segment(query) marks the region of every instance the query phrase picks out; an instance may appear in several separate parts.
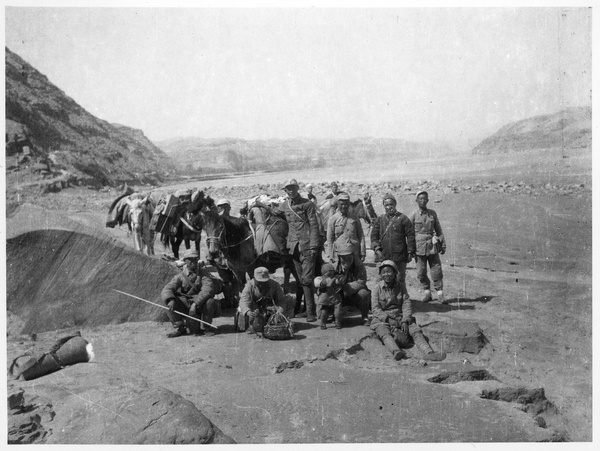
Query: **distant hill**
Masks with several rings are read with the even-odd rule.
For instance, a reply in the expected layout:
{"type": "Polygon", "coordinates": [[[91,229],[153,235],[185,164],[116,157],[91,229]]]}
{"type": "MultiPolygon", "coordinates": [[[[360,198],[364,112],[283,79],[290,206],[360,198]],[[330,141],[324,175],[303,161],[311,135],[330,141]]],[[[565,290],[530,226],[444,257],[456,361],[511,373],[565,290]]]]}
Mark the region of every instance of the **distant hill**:
{"type": "Polygon", "coordinates": [[[146,138],[142,131],[118,124],[111,124],[92,115],[51,82],[42,74],[16,54],[5,48],[6,101],[6,145],[7,169],[18,171],[40,167],[46,177],[67,172],[82,183],[100,186],[124,183],[157,183],[177,169],[166,154],[146,138]]]}
{"type": "Polygon", "coordinates": [[[182,168],[187,168],[187,173],[206,174],[221,172],[240,172],[258,170],[276,171],[299,168],[303,169],[337,165],[346,165],[361,164],[374,159],[400,158],[404,155],[420,154],[429,156],[450,150],[448,146],[431,143],[411,142],[400,139],[382,139],[367,137],[348,139],[311,139],[307,138],[289,139],[247,140],[231,138],[215,139],[207,139],[190,137],[161,141],[155,143],[182,168]]]}
{"type": "Polygon", "coordinates": [[[576,107],[566,109],[554,114],[537,116],[508,124],[503,127],[495,134],[485,139],[472,150],[472,154],[486,154],[516,152],[530,149],[551,148],[565,148],[574,149],[591,147],[592,137],[591,122],[592,112],[590,107],[576,107]]]}

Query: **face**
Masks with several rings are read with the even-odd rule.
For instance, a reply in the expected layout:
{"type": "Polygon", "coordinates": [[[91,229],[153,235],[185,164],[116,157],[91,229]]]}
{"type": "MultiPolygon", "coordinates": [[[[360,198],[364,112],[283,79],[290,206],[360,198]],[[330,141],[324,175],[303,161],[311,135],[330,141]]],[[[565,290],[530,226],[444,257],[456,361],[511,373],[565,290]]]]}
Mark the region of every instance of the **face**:
{"type": "Polygon", "coordinates": [[[381,269],[380,274],[385,283],[388,284],[392,283],[395,279],[396,274],[395,270],[392,267],[386,266],[381,269]]]}
{"type": "Polygon", "coordinates": [[[353,254],[348,254],[350,255],[342,255],[338,256],[341,268],[344,270],[348,269],[352,264],[354,259],[353,254]]]}
{"type": "Polygon", "coordinates": [[[231,211],[231,207],[229,204],[225,204],[217,207],[217,208],[219,215],[223,216],[224,215],[229,215],[230,209],[231,211]]]}
{"type": "Polygon", "coordinates": [[[395,202],[391,199],[385,199],[384,203],[383,201],[384,209],[385,209],[387,214],[394,214],[396,211],[396,202],[395,202]]]}
{"type": "Polygon", "coordinates": [[[419,195],[416,200],[417,203],[421,209],[425,209],[427,205],[428,201],[428,195],[426,194],[419,194],[419,195]]]}
{"type": "Polygon", "coordinates": [[[288,185],[285,189],[286,194],[292,199],[296,198],[298,195],[299,187],[296,185],[288,185]]]}
{"type": "Polygon", "coordinates": [[[189,259],[185,259],[185,262],[187,267],[190,271],[194,271],[197,269],[198,265],[198,260],[194,258],[195,259],[191,259],[187,258],[189,259]]]}
{"type": "Polygon", "coordinates": [[[349,207],[349,201],[345,200],[340,200],[338,203],[338,208],[340,212],[344,215],[345,215],[348,213],[349,207]]]}
{"type": "Polygon", "coordinates": [[[338,185],[334,183],[334,184],[331,185],[331,189],[333,193],[337,193],[338,191],[338,185]]]}
{"type": "Polygon", "coordinates": [[[311,186],[307,186],[306,189],[308,193],[312,193],[313,189],[313,187],[311,186]]]}

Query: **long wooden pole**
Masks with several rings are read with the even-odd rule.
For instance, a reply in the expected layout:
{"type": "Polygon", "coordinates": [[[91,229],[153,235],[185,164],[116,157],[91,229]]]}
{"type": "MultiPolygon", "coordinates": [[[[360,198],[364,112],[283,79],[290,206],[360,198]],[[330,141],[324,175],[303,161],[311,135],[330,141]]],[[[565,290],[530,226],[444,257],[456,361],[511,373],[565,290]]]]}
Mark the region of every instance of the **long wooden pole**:
{"type": "MultiPolygon", "coordinates": [[[[158,307],[163,309],[170,310],[168,307],[149,301],[137,296],[118,290],[113,288],[113,292],[114,291],[139,300],[158,307]]],[[[197,318],[188,315],[178,311],[174,312],[177,313],[183,316],[199,322],[203,324],[207,325],[216,329],[218,329],[217,327],[210,323],[205,322],[197,318]]]]}

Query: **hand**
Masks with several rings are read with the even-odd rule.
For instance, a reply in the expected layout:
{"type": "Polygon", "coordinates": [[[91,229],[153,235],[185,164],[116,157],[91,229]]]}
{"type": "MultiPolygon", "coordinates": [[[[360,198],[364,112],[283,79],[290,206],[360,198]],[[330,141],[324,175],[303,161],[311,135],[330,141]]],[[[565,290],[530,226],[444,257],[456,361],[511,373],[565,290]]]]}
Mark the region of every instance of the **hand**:
{"type": "Polygon", "coordinates": [[[400,329],[403,334],[408,335],[409,330],[409,326],[407,322],[406,323],[405,321],[400,324],[400,329]]]}
{"type": "Polygon", "coordinates": [[[284,310],[285,309],[281,306],[280,305],[277,309],[277,313],[283,314],[284,310]]]}
{"type": "Polygon", "coordinates": [[[254,311],[249,311],[245,314],[247,315],[249,320],[253,322],[256,317],[256,312],[254,311]]]}
{"type": "Polygon", "coordinates": [[[415,259],[415,254],[410,253],[409,255],[408,253],[408,262],[406,263],[410,263],[413,260],[415,259]]]}
{"type": "Polygon", "coordinates": [[[191,315],[195,315],[197,310],[197,304],[193,302],[192,302],[190,307],[189,314],[191,315]]]}
{"type": "Polygon", "coordinates": [[[375,254],[378,260],[383,260],[383,254],[381,250],[379,249],[375,251],[375,254]]]}
{"type": "Polygon", "coordinates": [[[169,310],[172,314],[174,312],[175,302],[175,300],[174,299],[170,299],[167,304],[169,308],[169,310]]]}

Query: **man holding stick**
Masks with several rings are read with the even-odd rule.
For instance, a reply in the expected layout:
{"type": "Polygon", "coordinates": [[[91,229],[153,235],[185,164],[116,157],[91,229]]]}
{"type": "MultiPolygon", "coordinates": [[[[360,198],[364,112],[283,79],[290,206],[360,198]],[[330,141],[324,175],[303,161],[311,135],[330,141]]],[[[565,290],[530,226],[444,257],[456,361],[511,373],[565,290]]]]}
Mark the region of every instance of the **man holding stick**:
{"type": "Polygon", "coordinates": [[[207,270],[198,264],[199,254],[193,249],[188,249],[183,255],[185,266],[181,272],[175,276],[162,290],[161,297],[168,307],[168,316],[176,331],[167,335],[168,338],[172,338],[187,335],[189,330],[190,334],[211,336],[215,335],[214,329],[209,328],[205,323],[211,324],[218,306],[214,298],[217,288],[207,270]],[[203,320],[202,322],[185,319],[180,313],[203,320]]]}

